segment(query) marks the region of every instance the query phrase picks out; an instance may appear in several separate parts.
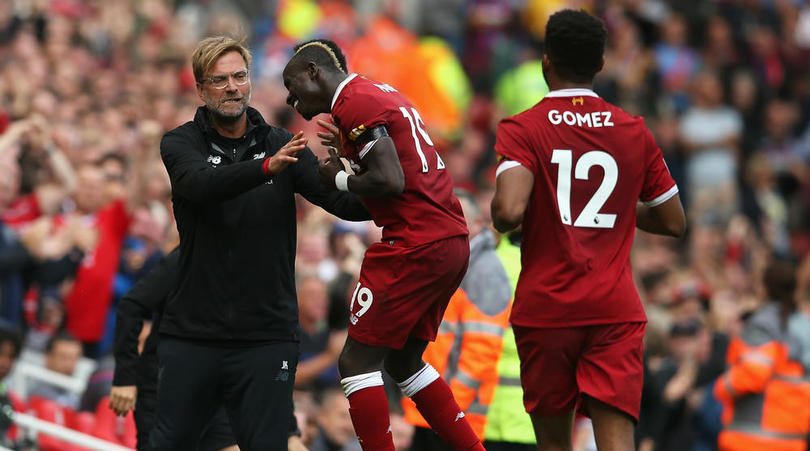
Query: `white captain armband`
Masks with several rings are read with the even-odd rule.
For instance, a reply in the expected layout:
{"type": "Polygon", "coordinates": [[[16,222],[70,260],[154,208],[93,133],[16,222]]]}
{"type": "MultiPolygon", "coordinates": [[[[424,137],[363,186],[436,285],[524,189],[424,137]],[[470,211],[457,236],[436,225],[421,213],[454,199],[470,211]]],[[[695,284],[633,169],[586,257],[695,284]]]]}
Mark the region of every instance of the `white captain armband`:
{"type": "Polygon", "coordinates": [[[522,166],[522,164],[516,161],[512,160],[503,160],[498,166],[496,170],[496,178],[502,173],[507,170],[518,166],[522,166]]]}
{"type": "Polygon", "coordinates": [[[336,174],[335,179],[335,184],[338,190],[344,191],[348,191],[348,179],[349,175],[346,171],[342,170],[336,174]]]}

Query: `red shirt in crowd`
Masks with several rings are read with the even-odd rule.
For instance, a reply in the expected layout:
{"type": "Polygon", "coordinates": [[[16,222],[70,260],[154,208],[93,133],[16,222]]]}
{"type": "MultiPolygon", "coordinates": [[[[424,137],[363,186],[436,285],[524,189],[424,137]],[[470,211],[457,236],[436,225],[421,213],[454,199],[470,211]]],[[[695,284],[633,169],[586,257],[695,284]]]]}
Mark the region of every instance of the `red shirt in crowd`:
{"type": "Polygon", "coordinates": [[[42,215],[38,199],[35,192],[19,197],[12,202],[9,206],[2,214],[2,222],[16,229],[18,229],[28,224],[38,218],[42,215]]]}
{"type": "Polygon", "coordinates": [[[72,288],[65,301],[68,331],[83,342],[97,342],[102,338],[112,298],[113,281],[119,266],[121,248],[129,226],[130,219],[124,200],[117,200],[101,209],[95,214],[86,217],[88,227],[95,227],[98,231],[98,242],[93,252],[86,254],[80,265],[72,288]]]}
{"type": "Polygon", "coordinates": [[[495,147],[499,155],[522,165],[534,173],[534,187],[523,221],[522,267],[511,317],[512,324],[534,327],[559,327],[626,322],[647,321],[632,278],[629,255],[636,225],[636,203],[640,200],[651,206],[661,204],[676,194],[678,189],[667,168],[661,152],[643,121],[606,102],[588,89],[565,89],[551,92],[533,108],[502,121],[498,127],[495,147]]]}

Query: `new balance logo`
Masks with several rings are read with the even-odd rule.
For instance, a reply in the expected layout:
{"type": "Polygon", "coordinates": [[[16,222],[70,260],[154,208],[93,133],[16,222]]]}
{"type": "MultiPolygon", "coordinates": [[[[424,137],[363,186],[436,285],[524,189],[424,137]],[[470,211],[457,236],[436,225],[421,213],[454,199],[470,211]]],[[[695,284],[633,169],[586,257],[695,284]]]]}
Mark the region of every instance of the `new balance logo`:
{"type": "Polygon", "coordinates": [[[288,370],[288,361],[284,360],[282,363],[281,369],[284,370],[288,370]]]}
{"type": "Polygon", "coordinates": [[[461,411],[456,415],[455,422],[456,422],[465,417],[465,415],[463,411],[461,411]]]}
{"type": "Polygon", "coordinates": [[[261,152],[261,153],[253,155],[253,159],[261,159],[265,157],[265,152],[261,152]]]}

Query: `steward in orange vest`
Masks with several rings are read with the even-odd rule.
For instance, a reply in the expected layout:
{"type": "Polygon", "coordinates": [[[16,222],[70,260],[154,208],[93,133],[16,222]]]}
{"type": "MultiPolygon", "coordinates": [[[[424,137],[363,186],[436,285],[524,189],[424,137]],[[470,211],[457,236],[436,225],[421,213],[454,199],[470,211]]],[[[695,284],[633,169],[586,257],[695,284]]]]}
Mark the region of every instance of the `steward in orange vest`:
{"type": "Polygon", "coordinates": [[[724,426],[718,440],[718,448],[722,451],[741,451],[756,450],[779,451],[803,451],[807,449],[807,438],[810,431],[810,381],[807,368],[800,363],[803,352],[802,332],[793,327],[797,322],[789,321],[795,306],[793,299],[796,284],[792,267],[783,263],[770,264],[765,274],[765,283],[770,298],[779,300],[767,304],[756,311],[746,323],[741,336],[732,340],[728,353],[729,370],[715,382],[715,396],[723,405],[722,421],[724,426]]]}

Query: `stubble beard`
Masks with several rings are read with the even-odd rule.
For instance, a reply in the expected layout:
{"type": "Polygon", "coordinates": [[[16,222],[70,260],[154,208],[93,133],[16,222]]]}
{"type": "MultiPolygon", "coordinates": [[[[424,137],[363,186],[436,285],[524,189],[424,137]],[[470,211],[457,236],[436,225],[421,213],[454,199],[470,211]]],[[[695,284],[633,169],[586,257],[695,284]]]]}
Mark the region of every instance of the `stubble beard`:
{"type": "Polygon", "coordinates": [[[229,112],[225,111],[219,107],[214,105],[214,101],[211,99],[206,97],[206,105],[210,113],[218,122],[225,123],[232,123],[237,121],[246,111],[249,105],[251,98],[251,91],[248,91],[243,99],[243,101],[238,110],[234,112],[229,112]]]}

